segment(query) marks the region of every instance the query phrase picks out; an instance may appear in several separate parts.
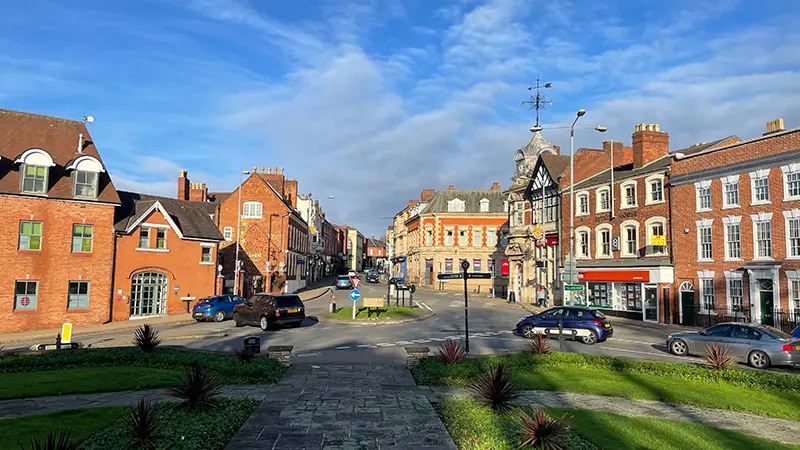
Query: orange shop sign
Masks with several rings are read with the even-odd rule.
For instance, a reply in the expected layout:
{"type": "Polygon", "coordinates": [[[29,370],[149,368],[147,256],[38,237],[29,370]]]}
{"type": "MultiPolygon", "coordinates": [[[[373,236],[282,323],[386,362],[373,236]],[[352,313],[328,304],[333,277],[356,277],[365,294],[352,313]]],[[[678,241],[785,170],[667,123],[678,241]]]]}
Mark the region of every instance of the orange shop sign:
{"type": "Polygon", "coordinates": [[[579,271],[578,276],[580,281],[599,281],[622,282],[650,282],[650,272],[646,270],[610,271],[611,270],[599,270],[597,271],[579,271]]]}

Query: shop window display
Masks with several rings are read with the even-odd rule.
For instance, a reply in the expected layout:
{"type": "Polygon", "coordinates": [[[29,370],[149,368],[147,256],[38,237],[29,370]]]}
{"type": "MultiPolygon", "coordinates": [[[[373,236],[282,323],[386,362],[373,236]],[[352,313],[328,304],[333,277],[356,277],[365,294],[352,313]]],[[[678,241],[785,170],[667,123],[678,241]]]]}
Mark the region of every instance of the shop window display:
{"type": "Polygon", "coordinates": [[[626,310],[642,311],[642,302],[641,285],[633,283],[624,283],[620,285],[620,298],[624,305],[626,310]]]}
{"type": "Polygon", "coordinates": [[[590,306],[595,307],[612,308],[612,298],[611,283],[588,283],[588,298],[590,306]]]}

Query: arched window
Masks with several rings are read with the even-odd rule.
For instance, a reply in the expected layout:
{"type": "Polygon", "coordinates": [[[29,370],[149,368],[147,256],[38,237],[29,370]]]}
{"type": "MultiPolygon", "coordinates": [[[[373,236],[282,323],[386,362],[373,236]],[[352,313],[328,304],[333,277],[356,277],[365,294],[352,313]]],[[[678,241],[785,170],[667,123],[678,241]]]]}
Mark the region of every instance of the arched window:
{"type": "Polygon", "coordinates": [[[612,236],[612,226],[609,224],[602,224],[597,226],[595,230],[596,252],[596,258],[600,259],[603,258],[612,258],[612,252],[611,242],[612,236]]]}
{"type": "Polygon", "coordinates": [[[55,166],[53,159],[47,152],[41,149],[29,149],[24,152],[15,160],[15,164],[21,164],[20,170],[21,176],[20,184],[22,193],[43,194],[47,194],[48,184],[49,168],[55,166]]]}
{"type": "Polygon", "coordinates": [[[685,281],[680,284],[679,290],[682,292],[694,292],[694,287],[691,281],[685,281]]]}
{"type": "Polygon", "coordinates": [[[664,175],[660,173],[647,177],[645,181],[646,194],[645,199],[645,205],[661,203],[665,201],[664,194],[664,175]]]}
{"type": "Polygon", "coordinates": [[[88,155],[83,155],[67,163],[65,169],[70,172],[73,189],[73,197],[78,198],[82,198],[93,199],[97,198],[99,174],[104,171],[102,164],[95,157],[88,155]]]}
{"type": "Polygon", "coordinates": [[[262,203],[258,202],[250,201],[248,202],[244,202],[242,208],[242,218],[262,218],[262,203]]]}
{"type": "Polygon", "coordinates": [[[638,239],[639,235],[639,223],[633,220],[626,220],[621,225],[621,244],[620,248],[621,256],[626,257],[636,257],[640,248],[638,239]]]}
{"type": "Polygon", "coordinates": [[[168,291],[168,276],[159,272],[141,272],[136,274],[132,278],[130,304],[130,316],[139,316],[164,315],[166,312],[166,303],[168,291]]]}
{"type": "Polygon", "coordinates": [[[637,196],[637,184],[636,180],[628,180],[630,181],[623,182],[620,187],[621,203],[620,209],[633,208],[638,205],[637,196]]]}
{"type": "Polygon", "coordinates": [[[645,222],[645,228],[646,236],[645,247],[647,250],[646,254],[648,255],[659,256],[667,254],[666,237],[666,227],[667,221],[665,217],[657,216],[649,218],[645,222]],[[665,245],[660,245],[662,241],[665,245]]]}

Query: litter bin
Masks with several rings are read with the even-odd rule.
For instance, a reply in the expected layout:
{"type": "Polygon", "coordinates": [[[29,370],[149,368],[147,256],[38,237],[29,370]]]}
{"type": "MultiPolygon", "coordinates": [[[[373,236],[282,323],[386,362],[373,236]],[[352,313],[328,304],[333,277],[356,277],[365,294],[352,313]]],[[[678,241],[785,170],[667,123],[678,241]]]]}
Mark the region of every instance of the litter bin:
{"type": "Polygon", "coordinates": [[[510,293],[509,291],[508,302],[511,303],[516,303],[515,294],[514,290],[513,292],[512,290],[510,293]]]}
{"type": "Polygon", "coordinates": [[[260,353],[261,341],[260,337],[256,336],[250,336],[244,338],[244,349],[252,351],[254,353],[260,353]]]}

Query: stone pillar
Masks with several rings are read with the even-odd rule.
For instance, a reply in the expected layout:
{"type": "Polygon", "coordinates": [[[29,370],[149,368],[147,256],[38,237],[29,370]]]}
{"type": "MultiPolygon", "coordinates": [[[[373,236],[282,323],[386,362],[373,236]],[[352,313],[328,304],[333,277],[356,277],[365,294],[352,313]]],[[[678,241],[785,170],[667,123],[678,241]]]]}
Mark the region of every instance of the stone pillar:
{"type": "Polygon", "coordinates": [[[410,369],[417,366],[421,361],[429,356],[429,348],[425,346],[407,346],[405,348],[407,355],[407,367],[410,369]]]}
{"type": "Polygon", "coordinates": [[[268,357],[278,360],[281,364],[286,367],[290,367],[292,363],[292,355],[293,346],[270,346],[267,350],[268,357]]]}

